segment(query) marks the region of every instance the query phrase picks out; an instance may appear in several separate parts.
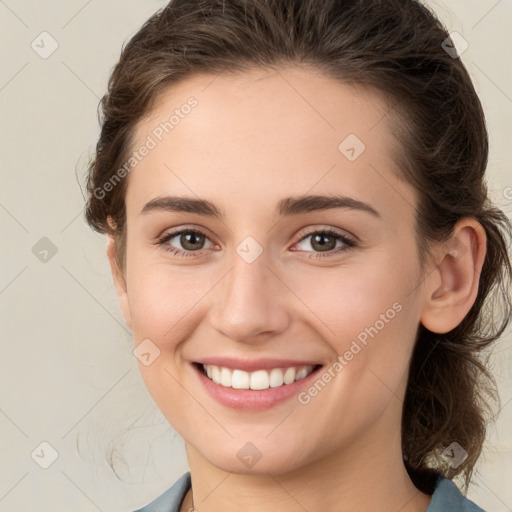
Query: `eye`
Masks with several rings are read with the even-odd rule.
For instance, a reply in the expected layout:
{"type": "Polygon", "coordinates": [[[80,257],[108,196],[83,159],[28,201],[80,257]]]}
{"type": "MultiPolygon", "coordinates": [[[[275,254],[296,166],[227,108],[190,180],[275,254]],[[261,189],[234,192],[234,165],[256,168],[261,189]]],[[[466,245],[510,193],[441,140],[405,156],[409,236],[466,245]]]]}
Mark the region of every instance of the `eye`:
{"type": "MultiPolygon", "coordinates": [[[[170,253],[179,257],[190,257],[202,255],[204,250],[215,246],[204,232],[196,228],[187,228],[173,232],[164,234],[156,243],[161,246],[170,253]],[[205,241],[210,241],[210,246],[205,247],[205,241]],[[181,248],[176,247],[175,244],[179,244],[181,248]]],[[[301,239],[296,245],[302,245],[312,247],[315,251],[308,251],[306,247],[299,248],[298,250],[315,253],[306,257],[314,258],[330,257],[353,248],[357,245],[353,239],[339,233],[329,228],[313,231],[305,235],[301,239]],[[308,238],[312,238],[309,242],[305,242],[308,238]],[[339,242],[341,246],[336,247],[339,242]]],[[[291,249],[294,251],[298,249],[291,249]]]]}
{"type": "MultiPolygon", "coordinates": [[[[157,243],[170,253],[182,257],[188,257],[197,255],[197,253],[202,253],[204,248],[205,240],[209,240],[206,234],[200,230],[195,228],[193,229],[189,228],[166,234],[159,239],[157,243]],[[181,244],[182,249],[174,247],[175,244],[181,244]],[[175,242],[171,243],[175,238],[175,242]]],[[[210,240],[211,246],[213,245],[210,240]]]]}
{"type": "MultiPolygon", "coordinates": [[[[302,244],[307,247],[307,246],[312,247],[315,251],[319,251],[314,254],[306,257],[315,258],[329,257],[340,254],[342,252],[355,248],[357,244],[353,239],[339,233],[329,228],[320,230],[312,231],[302,237],[298,244],[302,244]],[[341,246],[336,247],[337,242],[341,242],[341,246]],[[312,236],[309,242],[305,241],[312,236]]],[[[313,252],[303,248],[298,250],[306,250],[306,252],[313,252]]]]}

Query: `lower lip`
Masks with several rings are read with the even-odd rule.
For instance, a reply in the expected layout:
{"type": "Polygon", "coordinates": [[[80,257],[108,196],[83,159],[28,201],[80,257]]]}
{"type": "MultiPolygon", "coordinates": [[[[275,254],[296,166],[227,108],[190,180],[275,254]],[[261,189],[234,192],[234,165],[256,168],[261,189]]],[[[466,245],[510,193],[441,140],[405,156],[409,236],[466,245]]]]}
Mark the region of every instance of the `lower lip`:
{"type": "Polygon", "coordinates": [[[209,394],[220,403],[231,408],[241,410],[261,410],[270,408],[279,404],[297,395],[303,388],[308,387],[317,376],[322,367],[320,366],[305,378],[295,381],[291,384],[285,384],[279,387],[274,388],[270,387],[264,390],[236,389],[217,384],[203,374],[202,370],[195,364],[191,365],[209,394]]]}

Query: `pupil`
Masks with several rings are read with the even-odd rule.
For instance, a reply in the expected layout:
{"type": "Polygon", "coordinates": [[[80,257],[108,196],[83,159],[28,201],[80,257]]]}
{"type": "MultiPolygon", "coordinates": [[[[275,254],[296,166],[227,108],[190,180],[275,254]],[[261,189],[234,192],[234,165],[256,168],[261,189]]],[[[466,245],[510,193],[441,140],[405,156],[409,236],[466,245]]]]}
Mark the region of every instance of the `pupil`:
{"type": "Polygon", "coordinates": [[[181,242],[183,247],[193,250],[198,248],[194,247],[194,243],[198,244],[197,243],[200,238],[200,236],[194,233],[190,233],[188,234],[182,235],[182,240],[181,242]]]}
{"type": "Polygon", "coordinates": [[[316,242],[320,248],[325,250],[327,246],[327,250],[328,250],[335,248],[330,246],[332,246],[332,242],[335,242],[334,238],[333,238],[328,235],[323,235],[319,234],[314,237],[312,244],[314,246],[316,242]],[[322,242],[321,240],[323,239],[327,239],[327,242],[322,242]]]}

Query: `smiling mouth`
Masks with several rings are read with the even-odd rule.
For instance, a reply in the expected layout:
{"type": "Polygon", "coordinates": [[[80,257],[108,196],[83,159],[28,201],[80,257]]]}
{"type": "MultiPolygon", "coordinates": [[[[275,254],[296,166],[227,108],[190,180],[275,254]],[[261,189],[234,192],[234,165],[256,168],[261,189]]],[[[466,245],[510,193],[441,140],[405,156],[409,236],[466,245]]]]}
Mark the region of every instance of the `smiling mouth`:
{"type": "Polygon", "coordinates": [[[210,364],[194,363],[195,366],[210,380],[219,385],[227,388],[247,390],[262,390],[281,387],[291,384],[308,376],[322,366],[321,364],[269,369],[249,372],[243,370],[224,367],[210,364]]]}

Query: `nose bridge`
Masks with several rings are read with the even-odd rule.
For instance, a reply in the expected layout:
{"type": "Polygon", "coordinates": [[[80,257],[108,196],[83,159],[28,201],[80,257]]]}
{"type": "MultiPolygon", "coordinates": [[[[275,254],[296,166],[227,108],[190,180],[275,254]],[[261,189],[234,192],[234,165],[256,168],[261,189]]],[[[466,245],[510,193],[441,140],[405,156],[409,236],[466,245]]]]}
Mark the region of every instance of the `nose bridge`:
{"type": "Polygon", "coordinates": [[[230,260],[230,269],[218,290],[213,307],[212,322],[215,328],[231,338],[240,341],[250,341],[262,333],[276,333],[286,328],[288,321],[288,314],[283,301],[284,293],[283,286],[271,270],[272,264],[261,246],[254,240],[246,239],[237,247],[230,260]]]}

